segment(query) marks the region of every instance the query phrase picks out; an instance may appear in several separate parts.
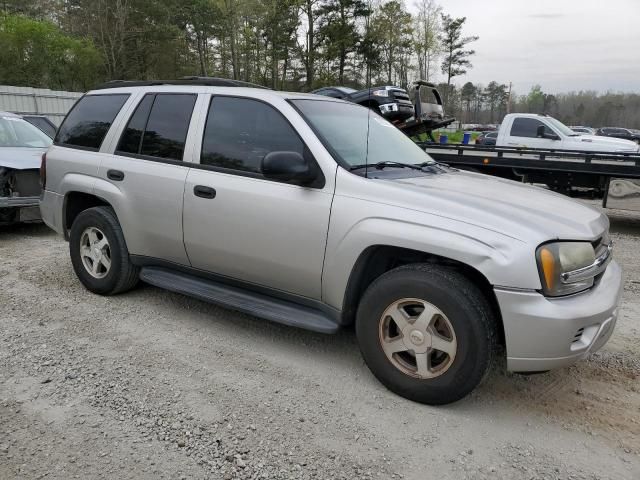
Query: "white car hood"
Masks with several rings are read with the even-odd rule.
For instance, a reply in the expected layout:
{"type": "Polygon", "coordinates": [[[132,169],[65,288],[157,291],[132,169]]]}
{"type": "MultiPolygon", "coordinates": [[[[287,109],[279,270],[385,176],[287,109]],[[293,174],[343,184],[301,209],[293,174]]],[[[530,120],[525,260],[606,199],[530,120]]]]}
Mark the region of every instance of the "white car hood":
{"type": "Polygon", "coordinates": [[[639,151],[640,149],[639,145],[631,140],[619,139],[617,138],[585,134],[577,137],[568,137],[572,140],[577,143],[590,145],[590,150],[598,150],[593,148],[595,146],[601,146],[601,151],[615,151],[619,150],[632,151],[639,151]]]}
{"type": "Polygon", "coordinates": [[[551,239],[574,240],[592,240],[600,236],[609,226],[608,217],[596,209],[545,189],[486,175],[460,171],[454,171],[446,173],[392,180],[395,189],[394,196],[403,206],[485,228],[528,243],[539,243],[551,239]]]}
{"type": "Polygon", "coordinates": [[[6,167],[17,170],[36,169],[40,168],[42,155],[48,148],[9,147],[0,147],[0,167],[6,167]]]}

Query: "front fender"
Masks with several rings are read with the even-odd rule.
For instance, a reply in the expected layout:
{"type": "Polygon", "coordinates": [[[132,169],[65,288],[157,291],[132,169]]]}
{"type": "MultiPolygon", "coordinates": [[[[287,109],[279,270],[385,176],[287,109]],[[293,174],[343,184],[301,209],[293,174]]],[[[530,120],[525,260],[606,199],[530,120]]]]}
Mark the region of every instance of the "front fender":
{"type": "Polygon", "coordinates": [[[358,219],[352,218],[364,210],[361,200],[350,198],[335,198],[333,211],[344,213],[332,217],[327,246],[327,254],[323,276],[323,300],[335,308],[341,309],[351,273],[360,255],[369,248],[375,246],[389,246],[413,250],[450,259],[468,265],[483,274],[492,285],[528,289],[541,288],[534,255],[530,246],[514,238],[467,224],[427,214],[418,215],[413,211],[378,204],[379,215],[358,219]],[[345,205],[334,205],[342,201],[345,205]]]}

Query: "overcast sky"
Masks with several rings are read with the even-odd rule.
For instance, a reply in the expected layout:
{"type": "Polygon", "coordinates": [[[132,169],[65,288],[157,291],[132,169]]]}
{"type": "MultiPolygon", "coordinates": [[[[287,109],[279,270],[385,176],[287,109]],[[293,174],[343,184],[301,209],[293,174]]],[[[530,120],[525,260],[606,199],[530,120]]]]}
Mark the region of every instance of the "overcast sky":
{"type": "MultiPolygon", "coordinates": [[[[465,35],[479,35],[480,39],[472,44],[477,53],[472,59],[473,67],[465,77],[456,78],[455,83],[472,82],[485,84],[492,80],[507,84],[511,81],[516,92],[523,95],[536,83],[542,85],[544,91],[554,93],[583,90],[640,92],[640,0],[438,0],[445,12],[456,17],[467,16],[465,35]]],[[[414,0],[406,0],[408,6],[414,0]]]]}

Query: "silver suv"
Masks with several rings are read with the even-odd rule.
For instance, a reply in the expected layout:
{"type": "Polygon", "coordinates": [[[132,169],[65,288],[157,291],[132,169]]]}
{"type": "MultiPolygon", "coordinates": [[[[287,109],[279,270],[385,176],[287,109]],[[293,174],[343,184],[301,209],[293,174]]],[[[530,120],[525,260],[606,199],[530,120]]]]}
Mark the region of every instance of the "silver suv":
{"type": "Polygon", "coordinates": [[[85,94],[68,114],[43,162],[42,219],[69,241],[72,265],[83,286],[98,294],[111,295],[132,289],[139,280],[280,323],[330,334],[354,323],[361,352],[372,372],[386,387],[407,398],[432,405],[453,402],[468,394],[483,378],[496,352],[506,351],[507,369],[518,372],[539,372],[570,364],[603,346],[613,332],[621,290],[621,268],[612,260],[607,217],[597,210],[542,189],[447,167],[435,161],[391,124],[365,107],[326,97],[238,87],[201,79],[173,84],[116,83],[85,94]]]}

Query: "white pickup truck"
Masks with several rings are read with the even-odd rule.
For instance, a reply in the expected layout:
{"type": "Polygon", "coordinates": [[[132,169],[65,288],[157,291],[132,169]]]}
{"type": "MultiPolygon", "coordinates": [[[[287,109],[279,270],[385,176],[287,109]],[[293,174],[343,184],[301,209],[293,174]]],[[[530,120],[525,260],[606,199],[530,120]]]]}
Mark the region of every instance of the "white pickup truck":
{"type": "Polygon", "coordinates": [[[557,119],[547,115],[514,113],[506,115],[499,129],[496,145],[500,147],[519,147],[564,150],[590,151],[620,153],[635,153],[640,152],[640,146],[633,141],[615,138],[576,133],[557,119]]]}

